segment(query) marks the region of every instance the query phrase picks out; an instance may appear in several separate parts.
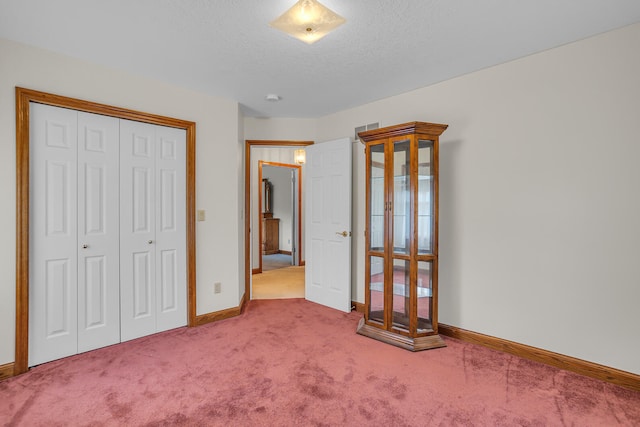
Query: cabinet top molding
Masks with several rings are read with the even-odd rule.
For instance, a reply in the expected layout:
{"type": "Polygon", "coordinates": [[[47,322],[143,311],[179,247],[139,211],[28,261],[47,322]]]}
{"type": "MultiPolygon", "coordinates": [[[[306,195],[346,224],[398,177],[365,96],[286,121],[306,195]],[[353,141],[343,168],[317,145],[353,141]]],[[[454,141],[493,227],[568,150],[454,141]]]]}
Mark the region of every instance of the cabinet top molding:
{"type": "Polygon", "coordinates": [[[424,134],[430,136],[436,137],[442,134],[449,126],[445,124],[441,124],[424,122],[410,122],[406,123],[382,128],[357,133],[362,143],[383,138],[412,134],[424,134]]]}

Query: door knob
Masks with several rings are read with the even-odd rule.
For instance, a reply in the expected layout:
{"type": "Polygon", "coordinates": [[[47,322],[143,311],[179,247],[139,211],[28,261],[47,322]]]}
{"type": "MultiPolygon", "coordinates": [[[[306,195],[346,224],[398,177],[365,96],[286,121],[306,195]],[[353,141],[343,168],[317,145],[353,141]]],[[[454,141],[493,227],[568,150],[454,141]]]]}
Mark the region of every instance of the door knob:
{"type": "Polygon", "coordinates": [[[346,237],[351,235],[351,232],[343,231],[341,232],[336,232],[337,235],[342,235],[340,236],[346,237]]]}
{"type": "Polygon", "coordinates": [[[153,242],[153,240],[148,240],[148,244],[152,244],[153,242]]]}
{"type": "Polygon", "coordinates": [[[90,246],[87,244],[83,244],[82,247],[84,249],[86,249],[90,246]]]}

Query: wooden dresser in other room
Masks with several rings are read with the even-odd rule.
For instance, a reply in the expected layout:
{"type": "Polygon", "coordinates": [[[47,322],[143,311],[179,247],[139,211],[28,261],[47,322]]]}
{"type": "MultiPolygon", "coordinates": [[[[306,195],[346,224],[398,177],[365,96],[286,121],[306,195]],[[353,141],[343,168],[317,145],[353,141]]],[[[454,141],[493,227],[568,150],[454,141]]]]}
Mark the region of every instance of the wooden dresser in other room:
{"type": "Polygon", "coordinates": [[[270,217],[274,214],[264,213],[262,221],[263,221],[262,252],[264,255],[275,254],[279,253],[279,218],[270,217]]]}

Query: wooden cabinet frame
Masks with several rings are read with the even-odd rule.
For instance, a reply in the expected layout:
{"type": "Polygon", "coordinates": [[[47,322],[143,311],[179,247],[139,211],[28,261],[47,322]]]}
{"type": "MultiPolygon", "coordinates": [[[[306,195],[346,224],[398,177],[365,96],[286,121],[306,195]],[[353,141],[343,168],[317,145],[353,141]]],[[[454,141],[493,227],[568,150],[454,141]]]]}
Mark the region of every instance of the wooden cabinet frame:
{"type": "Polygon", "coordinates": [[[365,315],[358,326],[357,333],[414,351],[446,346],[438,334],[437,310],[438,284],[437,276],[438,270],[438,150],[439,138],[448,125],[420,122],[412,122],[404,124],[358,133],[365,146],[366,160],[366,206],[365,315]],[[382,230],[377,237],[372,237],[374,209],[372,197],[374,177],[373,166],[383,170],[383,187],[382,192],[384,203],[380,204],[379,195],[375,202],[377,221],[375,228],[380,230],[380,220],[383,216],[382,230]],[[421,197],[430,205],[428,250],[419,246],[419,202],[421,197]],[[372,267],[372,257],[376,259],[383,273],[382,302],[383,309],[379,310],[379,289],[373,290],[372,267]],[[420,167],[429,169],[428,179],[429,191],[424,191],[420,195],[419,171],[420,167]],[[431,159],[423,164],[418,161],[419,144],[428,149],[431,159]],[[429,281],[430,285],[425,288],[418,279],[421,273],[418,268],[420,264],[428,267],[428,275],[422,273],[429,281]],[[396,153],[404,153],[404,164],[400,164],[402,174],[396,176],[394,170],[397,166],[396,153]],[[384,155],[384,162],[374,162],[371,150],[384,155]],[[419,316],[419,291],[428,305],[421,308],[423,315],[419,316]],[[404,284],[395,283],[398,275],[403,275],[404,284]],[[373,292],[377,299],[374,311],[372,300],[373,292]],[[402,191],[396,191],[397,185],[404,186],[402,191]],[[400,202],[404,205],[404,209],[395,207],[400,202]],[[402,232],[404,236],[395,236],[394,232],[402,232]],[[382,236],[383,246],[378,243],[379,236],[382,236]],[[399,305],[403,307],[401,313],[396,309],[399,305]],[[396,268],[398,263],[405,266],[396,268]],[[383,213],[379,212],[382,205],[383,213]]]}

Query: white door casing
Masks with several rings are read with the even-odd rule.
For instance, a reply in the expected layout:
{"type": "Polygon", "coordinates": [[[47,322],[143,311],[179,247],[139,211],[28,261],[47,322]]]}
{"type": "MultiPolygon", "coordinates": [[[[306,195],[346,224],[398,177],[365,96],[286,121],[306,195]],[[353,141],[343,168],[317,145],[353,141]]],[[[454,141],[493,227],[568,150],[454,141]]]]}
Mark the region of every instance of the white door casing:
{"type": "Polygon", "coordinates": [[[352,144],[349,138],[335,140],[307,146],[307,164],[305,168],[305,225],[307,231],[305,245],[306,260],[305,275],[305,299],[346,312],[351,310],[351,236],[352,144]]]}
{"type": "Polygon", "coordinates": [[[29,273],[31,285],[29,295],[29,366],[64,357],[77,353],[77,198],[76,194],[77,180],[77,111],[31,103],[30,111],[30,180],[33,189],[30,193],[30,257],[29,273]]]}

